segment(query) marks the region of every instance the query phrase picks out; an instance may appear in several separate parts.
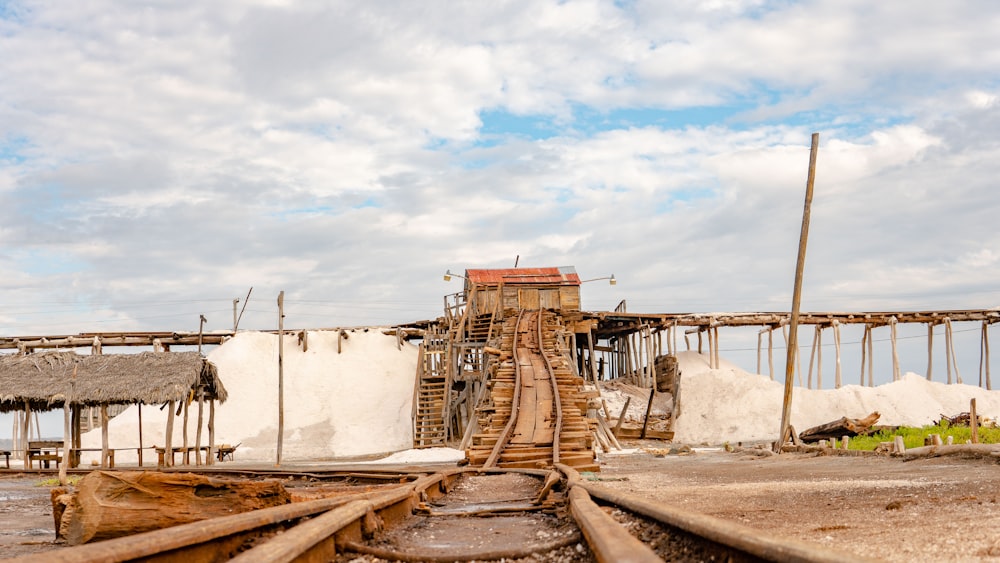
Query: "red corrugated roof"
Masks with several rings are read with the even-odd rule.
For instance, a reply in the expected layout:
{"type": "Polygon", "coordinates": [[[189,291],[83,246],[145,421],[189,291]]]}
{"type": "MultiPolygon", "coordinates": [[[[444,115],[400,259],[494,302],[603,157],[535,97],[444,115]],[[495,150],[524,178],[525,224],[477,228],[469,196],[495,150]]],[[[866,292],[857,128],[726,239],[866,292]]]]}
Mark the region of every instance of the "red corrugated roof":
{"type": "Polygon", "coordinates": [[[562,267],[530,268],[492,269],[467,269],[464,276],[472,283],[490,285],[499,285],[502,281],[503,285],[517,284],[543,284],[566,285],[580,285],[580,280],[573,266],[566,266],[562,267]]]}

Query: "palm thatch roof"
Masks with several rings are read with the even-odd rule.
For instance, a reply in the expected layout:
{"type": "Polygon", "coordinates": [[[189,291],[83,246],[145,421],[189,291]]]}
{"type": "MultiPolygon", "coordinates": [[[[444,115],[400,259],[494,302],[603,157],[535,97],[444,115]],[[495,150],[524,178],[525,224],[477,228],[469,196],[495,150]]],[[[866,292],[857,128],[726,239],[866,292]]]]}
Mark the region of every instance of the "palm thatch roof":
{"type": "Polygon", "coordinates": [[[205,387],[206,397],[225,401],[227,394],[218,377],[217,368],[196,352],[146,352],[135,354],[80,355],[70,352],[46,352],[24,355],[0,355],[0,413],[21,410],[27,401],[33,410],[49,410],[62,407],[70,396],[69,403],[92,406],[103,404],[159,404],[174,400],[185,400],[200,384],[205,387]]]}

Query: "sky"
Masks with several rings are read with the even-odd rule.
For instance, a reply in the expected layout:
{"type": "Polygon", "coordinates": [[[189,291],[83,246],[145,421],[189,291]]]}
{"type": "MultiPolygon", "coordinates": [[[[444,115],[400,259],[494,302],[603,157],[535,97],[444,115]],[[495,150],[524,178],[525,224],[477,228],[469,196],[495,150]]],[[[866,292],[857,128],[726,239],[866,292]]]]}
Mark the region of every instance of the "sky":
{"type": "MultiPolygon", "coordinates": [[[[409,2],[387,1],[0,1],[0,291],[0,334],[10,336],[98,331],[197,330],[202,313],[209,331],[232,328],[234,298],[244,311],[240,328],[276,329],[278,292],[285,291],[285,327],[308,328],[400,323],[439,317],[444,295],[461,291],[461,280],[442,281],[445,269],[573,265],[584,279],[616,275],[617,286],[600,281],[583,284],[583,308],[610,311],[624,298],[631,312],[788,311],[790,305],[812,132],[821,136],[801,309],[807,311],[982,309],[1000,306],[1000,194],[1000,41],[1000,4],[989,1],[766,0],[409,2]]],[[[756,346],[756,334],[722,340],[724,356],[756,346]]],[[[956,343],[976,351],[979,326],[956,326],[956,343]]],[[[914,370],[926,363],[925,344],[914,341],[914,370]]]]}

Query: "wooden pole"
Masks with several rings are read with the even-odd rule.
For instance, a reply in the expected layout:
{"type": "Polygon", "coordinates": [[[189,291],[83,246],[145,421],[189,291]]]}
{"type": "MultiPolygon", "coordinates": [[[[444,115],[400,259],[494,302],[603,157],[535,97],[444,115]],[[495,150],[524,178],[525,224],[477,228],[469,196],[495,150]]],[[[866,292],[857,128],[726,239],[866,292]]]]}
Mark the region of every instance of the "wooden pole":
{"type": "Polygon", "coordinates": [[[74,365],[74,370],[70,385],[70,392],[64,403],[64,426],[63,455],[63,462],[60,466],[59,473],[59,481],[62,486],[68,486],[67,472],[68,468],[72,461],[73,456],[72,443],[72,435],[71,412],[73,408],[72,404],[74,387],[75,380],[78,366],[74,365]]]}
{"type": "Polygon", "coordinates": [[[165,442],[165,449],[164,466],[169,467],[173,465],[172,444],[174,419],[175,415],[174,410],[176,401],[172,400],[168,402],[165,442]]]}
{"type": "Polygon", "coordinates": [[[756,373],[761,375],[761,362],[762,342],[763,332],[759,330],[758,335],[757,342],[756,373]]]}
{"type": "MultiPolygon", "coordinates": [[[[199,383],[197,387],[198,401],[198,410],[195,445],[195,461],[196,465],[201,465],[201,459],[202,429],[204,418],[204,385],[201,383],[199,375],[199,383]]],[[[198,351],[201,355],[203,340],[203,326],[207,320],[203,314],[200,315],[198,351]]],[[[236,313],[236,306],[234,301],[234,317],[236,313]]]]}
{"type": "Polygon", "coordinates": [[[138,466],[141,468],[143,464],[143,431],[142,427],[143,423],[142,416],[142,403],[138,403],[138,428],[139,438],[138,461],[138,466]]]}
{"type": "Polygon", "coordinates": [[[614,434],[616,435],[619,433],[627,412],[632,398],[631,396],[627,396],[626,401],[620,413],[614,430],[614,434]]]}
{"type": "Polygon", "coordinates": [[[898,331],[897,330],[898,323],[895,317],[890,318],[891,339],[893,370],[893,381],[899,381],[901,378],[899,357],[898,353],[897,336],[898,331]]]}
{"type": "Polygon", "coordinates": [[[640,439],[645,439],[646,437],[648,423],[652,405],[654,397],[656,393],[655,385],[650,389],[650,393],[644,418],[643,426],[640,435],[640,439]]]}
{"type": "Polygon", "coordinates": [[[29,401],[25,401],[24,419],[21,428],[21,445],[25,455],[23,456],[25,469],[31,469],[28,453],[29,431],[30,414],[31,410],[29,401]]]}
{"type": "Polygon", "coordinates": [[[207,465],[214,465],[215,435],[215,400],[213,397],[209,402],[209,418],[208,422],[209,444],[209,449],[207,459],[207,465]]]}
{"type": "Polygon", "coordinates": [[[992,390],[990,371],[990,358],[989,335],[989,325],[987,321],[983,321],[983,353],[985,368],[985,381],[987,390],[992,390]]]}
{"type": "Polygon", "coordinates": [[[720,369],[721,365],[720,356],[720,352],[719,329],[716,325],[713,330],[713,337],[715,352],[714,360],[716,369],[720,369]]]}
{"type": "Polygon", "coordinates": [[[277,302],[279,311],[278,322],[279,327],[278,334],[278,429],[276,455],[276,466],[280,466],[282,459],[283,433],[284,425],[283,392],[283,320],[284,316],[283,309],[284,291],[280,291],[277,302]]]}
{"type": "Polygon", "coordinates": [[[715,370],[715,352],[714,337],[712,329],[710,325],[706,330],[706,335],[708,348],[709,362],[709,367],[715,370]]]}
{"type": "Polygon", "coordinates": [[[807,375],[807,388],[813,389],[813,370],[817,354],[818,340],[820,332],[819,324],[814,329],[809,365],[807,375]]]}
{"type": "Polygon", "coordinates": [[[860,377],[859,386],[864,387],[865,385],[865,375],[866,353],[866,346],[868,335],[867,324],[863,332],[861,343],[861,356],[860,377]]]}
{"type": "MultiPolygon", "coordinates": [[[[587,335],[588,357],[589,364],[592,382],[597,386],[598,377],[593,338],[593,334],[591,330],[588,330],[587,335]]],[[[474,413],[470,411],[470,416],[474,416],[474,413]]]]}
{"type": "Polygon", "coordinates": [[[108,415],[108,403],[105,402],[100,404],[100,411],[102,430],[101,429],[102,446],[100,467],[104,468],[108,466],[108,454],[109,450],[108,431],[109,416],[108,415]]]}
{"type": "Polygon", "coordinates": [[[81,432],[81,421],[82,409],[79,404],[74,404],[72,410],[72,441],[75,452],[73,456],[71,469],[79,466],[79,455],[78,450],[82,447],[81,432]]]}
{"type": "Polygon", "coordinates": [[[183,453],[182,455],[183,465],[190,465],[190,451],[188,438],[189,406],[192,399],[193,389],[184,400],[182,407],[183,407],[182,432],[182,441],[183,453]]]}
{"type": "Polygon", "coordinates": [[[833,323],[833,329],[835,345],[835,388],[837,389],[841,388],[842,384],[841,349],[840,327],[839,322],[835,320],[833,323]]]}
{"type": "Polygon", "coordinates": [[[982,325],[981,338],[980,360],[979,367],[979,387],[983,388],[984,380],[984,346],[985,344],[987,324],[986,325],[985,320],[982,325]]]}
{"type": "Polygon", "coordinates": [[[934,323],[928,323],[928,361],[926,373],[926,379],[931,382],[932,379],[933,353],[934,323]]]}
{"type": "Polygon", "coordinates": [[[772,326],[768,332],[768,358],[769,374],[770,380],[774,381],[774,373],[773,350],[773,337],[774,327],[772,326]]]}
{"type": "Polygon", "coordinates": [[[810,219],[819,141],[819,133],[813,133],[811,141],[810,158],[797,261],[794,283],[793,296],[791,311],[789,343],[786,356],[786,367],[781,424],[777,439],[774,445],[774,453],[780,453],[783,440],[789,430],[794,380],[794,368],[797,357],[797,337],[802,285],[810,219]]]}
{"type": "Polygon", "coordinates": [[[947,384],[952,384],[952,343],[951,338],[952,334],[950,330],[950,320],[946,318],[944,319],[945,333],[945,356],[946,362],[947,384]]]}
{"type": "Polygon", "coordinates": [[[866,325],[866,329],[868,337],[867,339],[868,353],[868,387],[874,387],[873,382],[873,339],[871,331],[871,325],[866,325]]]}
{"type": "Polygon", "coordinates": [[[949,350],[950,364],[954,369],[955,373],[955,380],[957,384],[964,384],[957,365],[957,358],[955,352],[953,338],[953,331],[951,321],[950,319],[946,319],[946,323],[947,342],[949,350]]]}
{"type": "Polygon", "coordinates": [[[653,342],[652,333],[650,332],[646,341],[648,368],[648,374],[651,386],[654,390],[656,387],[655,355],[652,350],[653,346],[653,342]]]}
{"type": "Polygon", "coordinates": [[[978,428],[978,419],[976,405],[976,399],[972,398],[970,402],[970,421],[971,441],[974,445],[979,443],[978,428]]]}
{"type": "Polygon", "coordinates": [[[201,465],[202,428],[204,420],[204,387],[199,385],[198,394],[198,409],[197,424],[195,446],[195,453],[196,465],[201,465]]]}

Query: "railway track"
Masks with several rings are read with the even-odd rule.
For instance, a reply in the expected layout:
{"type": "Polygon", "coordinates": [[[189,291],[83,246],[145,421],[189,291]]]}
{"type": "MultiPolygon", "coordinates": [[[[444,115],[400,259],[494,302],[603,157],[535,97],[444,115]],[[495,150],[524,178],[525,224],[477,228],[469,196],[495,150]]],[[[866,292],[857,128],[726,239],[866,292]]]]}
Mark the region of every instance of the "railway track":
{"type": "Polygon", "coordinates": [[[500,366],[490,380],[491,404],[480,411],[480,425],[484,431],[474,436],[468,453],[471,464],[485,467],[524,468],[550,468],[557,462],[582,470],[598,471],[593,446],[593,433],[596,422],[586,418],[587,398],[582,392],[584,380],[576,375],[558,336],[562,328],[559,317],[552,311],[522,311],[505,321],[501,338],[500,366]]]}
{"type": "Polygon", "coordinates": [[[781,538],[731,522],[662,505],[584,480],[575,469],[560,463],[553,470],[464,468],[428,473],[364,472],[359,478],[397,485],[274,507],[23,557],[22,562],[221,561],[490,561],[531,557],[535,560],[620,562],[671,561],[774,561],[827,562],[863,561],[867,560],[820,546],[781,538]]]}

